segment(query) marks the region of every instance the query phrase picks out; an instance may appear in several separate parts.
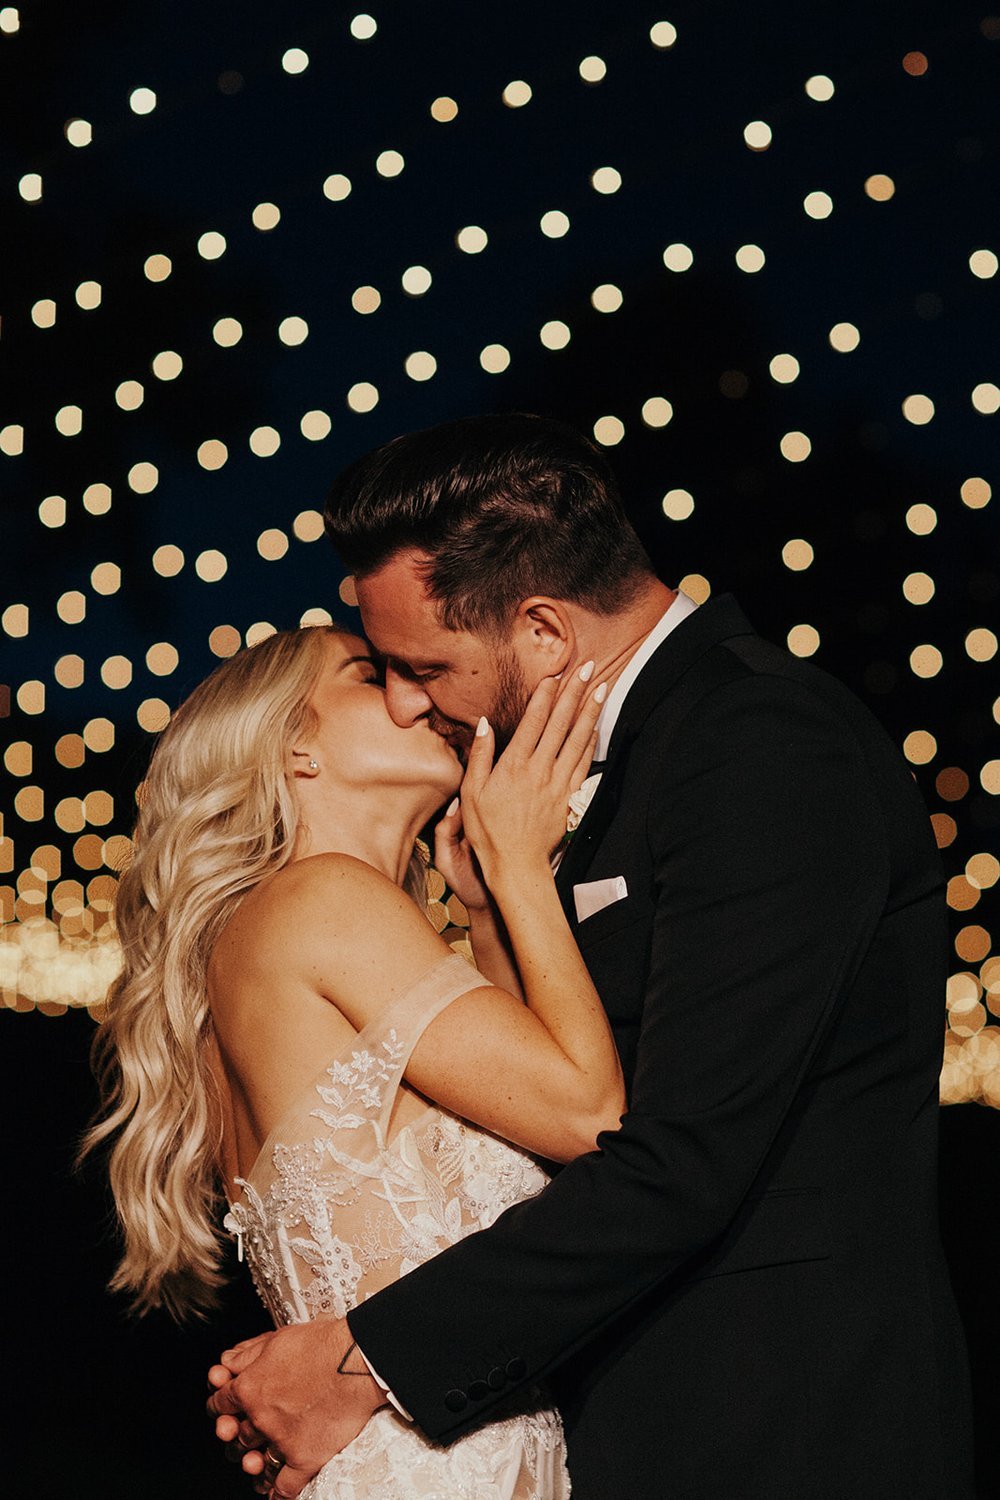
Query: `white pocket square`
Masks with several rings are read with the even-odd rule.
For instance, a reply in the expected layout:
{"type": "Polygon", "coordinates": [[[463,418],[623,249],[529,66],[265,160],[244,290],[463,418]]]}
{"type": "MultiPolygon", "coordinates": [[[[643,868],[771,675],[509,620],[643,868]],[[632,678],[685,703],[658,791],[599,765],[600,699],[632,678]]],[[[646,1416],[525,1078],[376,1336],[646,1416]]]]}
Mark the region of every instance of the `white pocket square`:
{"type": "Polygon", "coordinates": [[[626,898],[628,894],[627,882],[622,875],[595,881],[578,884],[573,887],[574,904],[578,921],[582,922],[608,906],[626,898]]]}

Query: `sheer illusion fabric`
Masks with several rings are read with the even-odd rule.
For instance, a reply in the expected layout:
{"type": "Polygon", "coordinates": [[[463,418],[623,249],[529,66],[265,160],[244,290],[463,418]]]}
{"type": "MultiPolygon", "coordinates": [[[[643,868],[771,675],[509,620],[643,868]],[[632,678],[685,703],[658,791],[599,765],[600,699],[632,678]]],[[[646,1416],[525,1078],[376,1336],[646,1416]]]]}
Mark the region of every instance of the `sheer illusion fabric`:
{"type": "MultiPolygon", "coordinates": [[[[423,1030],[454,998],[488,982],[458,955],[444,959],[365,1028],[322,1073],[272,1130],[247,1176],[235,1180],[242,1193],[225,1218],[225,1226],[238,1237],[262,1299],[277,1325],[304,1321],[324,1312],[343,1317],[350,1309],[440,1251],[490,1224],[509,1206],[540,1191],[548,1179],[531,1156],[423,1100],[402,1082],[403,1071],[423,1030]]],[[[566,1500],[570,1491],[560,1419],[534,1390],[505,1418],[473,1431],[448,1448],[439,1447],[390,1408],[376,1413],[359,1436],[305,1487],[302,1500],[566,1500]]]]}

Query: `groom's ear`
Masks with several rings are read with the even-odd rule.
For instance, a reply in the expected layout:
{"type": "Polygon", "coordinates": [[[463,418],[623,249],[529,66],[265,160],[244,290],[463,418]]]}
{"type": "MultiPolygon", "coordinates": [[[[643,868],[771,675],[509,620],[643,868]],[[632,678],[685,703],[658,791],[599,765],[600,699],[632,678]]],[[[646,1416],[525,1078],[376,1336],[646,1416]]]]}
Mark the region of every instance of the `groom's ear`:
{"type": "Polygon", "coordinates": [[[575,633],[570,615],[563,601],[547,597],[533,596],[521,602],[516,614],[512,631],[512,644],[524,667],[530,662],[536,668],[538,677],[557,674],[563,670],[572,658],[575,647],[575,633]]]}

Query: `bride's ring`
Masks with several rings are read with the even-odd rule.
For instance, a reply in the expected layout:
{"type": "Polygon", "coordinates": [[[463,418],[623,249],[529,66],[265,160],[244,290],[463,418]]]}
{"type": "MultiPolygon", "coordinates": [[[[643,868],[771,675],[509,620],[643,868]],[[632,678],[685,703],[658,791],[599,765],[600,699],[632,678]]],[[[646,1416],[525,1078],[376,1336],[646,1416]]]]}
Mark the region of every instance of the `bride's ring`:
{"type": "Polygon", "coordinates": [[[273,1467],[277,1470],[284,1466],[284,1457],[280,1454],[274,1453],[268,1445],[264,1450],[264,1456],[266,1465],[273,1467]]]}

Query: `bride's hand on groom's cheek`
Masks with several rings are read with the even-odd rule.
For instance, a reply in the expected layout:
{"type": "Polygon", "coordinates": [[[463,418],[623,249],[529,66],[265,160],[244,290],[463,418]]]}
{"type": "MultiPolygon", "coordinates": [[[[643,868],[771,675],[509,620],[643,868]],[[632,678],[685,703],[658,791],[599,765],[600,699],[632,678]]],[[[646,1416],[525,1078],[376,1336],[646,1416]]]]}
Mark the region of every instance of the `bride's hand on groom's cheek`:
{"type": "Polygon", "coordinates": [[[546,863],[566,833],[569,796],[581,786],[588,773],[596,742],[596,725],[606,693],[605,684],[592,688],[593,663],[588,663],[568,679],[545,678],[539,683],[509,744],[494,764],[495,743],[491,726],[482,718],[474,738],[461,791],[461,805],[465,828],[491,890],[506,871],[520,872],[546,863]]]}

